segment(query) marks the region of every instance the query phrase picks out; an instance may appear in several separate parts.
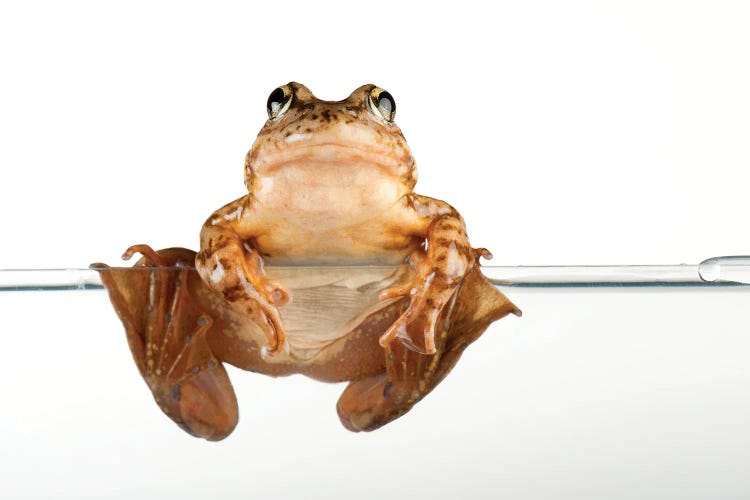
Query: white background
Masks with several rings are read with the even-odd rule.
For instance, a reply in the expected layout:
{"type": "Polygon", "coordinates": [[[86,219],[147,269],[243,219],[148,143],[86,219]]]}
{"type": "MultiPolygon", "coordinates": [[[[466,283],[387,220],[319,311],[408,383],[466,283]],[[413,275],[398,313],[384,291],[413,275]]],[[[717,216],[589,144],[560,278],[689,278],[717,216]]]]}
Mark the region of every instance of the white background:
{"type": "MultiPolygon", "coordinates": [[[[390,91],[398,103],[397,119],[420,166],[418,192],[449,201],[466,217],[473,245],[491,248],[497,264],[695,263],[709,256],[750,253],[748,186],[750,159],[750,9],[745,2],[516,2],[413,5],[403,2],[284,2],[263,3],[33,2],[0,5],[0,211],[3,229],[0,268],[85,266],[94,261],[116,263],[123,249],[133,243],[196,248],[199,226],[214,209],[243,194],[243,157],[265,119],[265,99],[275,86],[293,80],[304,83],[321,99],[342,99],[362,83],[373,82],[390,91]]],[[[497,324],[471,349],[448,379],[410,414],[377,433],[355,436],[340,428],[332,405],[341,389],[298,378],[272,380],[232,371],[243,414],[237,431],[224,443],[210,444],[187,437],[158,412],[131,363],[119,325],[102,293],[30,294],[0,297],[3,339],[0,488],[13,496],[204,497],[208,494],[265,498],[356,497],[511,498],[727,498],[747,496],[750,484],[742,475],[750,464],[747,393],[745,292],[536,292],[508,290],[526,315],[497,324]]]]}

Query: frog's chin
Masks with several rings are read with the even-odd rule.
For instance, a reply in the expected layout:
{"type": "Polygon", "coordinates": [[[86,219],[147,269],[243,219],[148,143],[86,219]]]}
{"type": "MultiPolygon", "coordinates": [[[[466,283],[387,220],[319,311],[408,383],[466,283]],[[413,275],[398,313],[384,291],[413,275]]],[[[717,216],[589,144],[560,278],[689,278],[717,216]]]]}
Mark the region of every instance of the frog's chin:
{"type": "Polygon", "coordinates": [[[264,207],[301,226],[312,224],[319,228],[346,226],[376,217],[395,205],[409,190],[407,185],[381,169],[370,165],[348,165],[319,161],[312,161],[307,163],[289,163],[274,170],[271,175],[259,175],[255,177],[252,191],[255,200],[264,207]]]}
{"type": "Polygon", "coordinates": [[[361,158],[338,161],[331,159],[309,158],[304,160],[292,161],[277,165],[269,171],[256,173],[256,183],[253,194],[257,197],[273,192],[294,196],[301,195],[313,189],[326,196],[345,196],[352,199],[356,193],[358,198],[366,199],[383,197],[391,193],[401,194],[407,190],[402,184],[400,175],[380,163],[367,161],[361,158]]]}

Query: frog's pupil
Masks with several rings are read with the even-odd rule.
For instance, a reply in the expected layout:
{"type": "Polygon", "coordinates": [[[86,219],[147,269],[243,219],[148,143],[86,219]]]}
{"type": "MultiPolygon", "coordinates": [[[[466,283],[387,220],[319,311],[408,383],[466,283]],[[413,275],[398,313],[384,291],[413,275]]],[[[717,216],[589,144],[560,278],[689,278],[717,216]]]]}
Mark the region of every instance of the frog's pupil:
{"type": "Polygon", "coordinates": [[[385,91],[381,91],[377,98],[377,106],[383,117],[387,119],[388,121],[392,121],[395,114],[396,106],[395,101],[389,92],[385,91]]]}
{"type": "Polygon", "coordinates": [[[276,88],[271,94],[268,99],[267,108],[271,117],[275,117],[279,113],[285,101],[286,97],[284,92],[282,88],[276,88]]]}

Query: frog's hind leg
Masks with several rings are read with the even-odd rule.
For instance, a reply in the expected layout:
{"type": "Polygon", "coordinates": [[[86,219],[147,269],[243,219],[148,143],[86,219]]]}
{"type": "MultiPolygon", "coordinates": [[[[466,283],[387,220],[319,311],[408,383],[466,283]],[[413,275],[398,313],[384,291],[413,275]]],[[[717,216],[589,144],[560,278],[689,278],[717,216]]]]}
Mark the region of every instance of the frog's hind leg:
{"type": "Polygon", "coordinates": [[[466,347],[479,338],[492,322],[510,313],[520,315],[520,311],[501,293],[489,284],[476,267],[468,274],[451,307],[446,308],[436,330],[436,353],[431,355],[415,352],[400,342],[392,342],[386,349],[386,371],[378,375],[351,382],[339,399],[337,409],[340,419],[346,428],[354,432],[375,430],[408,412],[413,406],[439,384],[455,365],[466,347]]]}
{"type": "Polygon", "coordinates": [[[337,409],[342,424],[349,430],[354,432],[375,430],[409,411],[413,405],[427,393],[422,387],[424,381],[429,380],[433,361],[439,361],[440,355],[424,355],[408,349],[401,342],[395,342],[386,348],[386,372],[350,383],[339,399],[337,409]]]}
{"type": "Polygon", "coordinates": [[[190,268],[196,253],[186,249],[169,249],[156,252],[143,244],[129,248],[125,255],[125,259],[137,251],[145,255],[133,268],[125,269],[96,264],[111,301],[126,330],[126,336],[136,365],[162,411],[188,433],[210,440],[221,440],[233,431],[238,419],[238,406],[232,386],[224,367],[211,350],[207,338],[212,332],[214,321],[211,313],[194,300],[195,286],[202,286],[196,272],[190,268]]]}

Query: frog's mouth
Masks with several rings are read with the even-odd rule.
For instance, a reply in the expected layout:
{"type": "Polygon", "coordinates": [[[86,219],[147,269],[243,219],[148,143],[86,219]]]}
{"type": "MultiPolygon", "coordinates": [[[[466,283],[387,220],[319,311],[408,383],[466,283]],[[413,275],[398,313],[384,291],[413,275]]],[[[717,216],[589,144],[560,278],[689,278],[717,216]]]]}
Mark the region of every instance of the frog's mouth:
{"type": "Polygon", "coordinates": [[[415,166],[406,142],[400,134],[374,132],[372,127],[355,123],[303,129],[278,136],[273,139],[259,137],[251,150],[249,158],[250,166],[257,175],[272,175],[277,171],[291,168],[318,167],[322,165],[344,169],[339,175],[348,175],[355,169],[381,169],[383,176],[400,177],[411,172],[415,166]]]}
{"type": "Polygon", "coordinates": [[[396,157],[393,152],[380,147],[360,144],[349,144],[337,142],[307,142],[301,143],[293,143],[292,147],[286,147],[285,149],[259,155],[260,161],[254,162],[253,166],[255,171],[264,175],[270,175],[287,168],[311,168],[325,166],[329,168],[346,169],[339,174],[345,175],[355,169],[367,168],[380,170],[383,175],[399,177],[410,167],[410,158],[396,157]]]}

